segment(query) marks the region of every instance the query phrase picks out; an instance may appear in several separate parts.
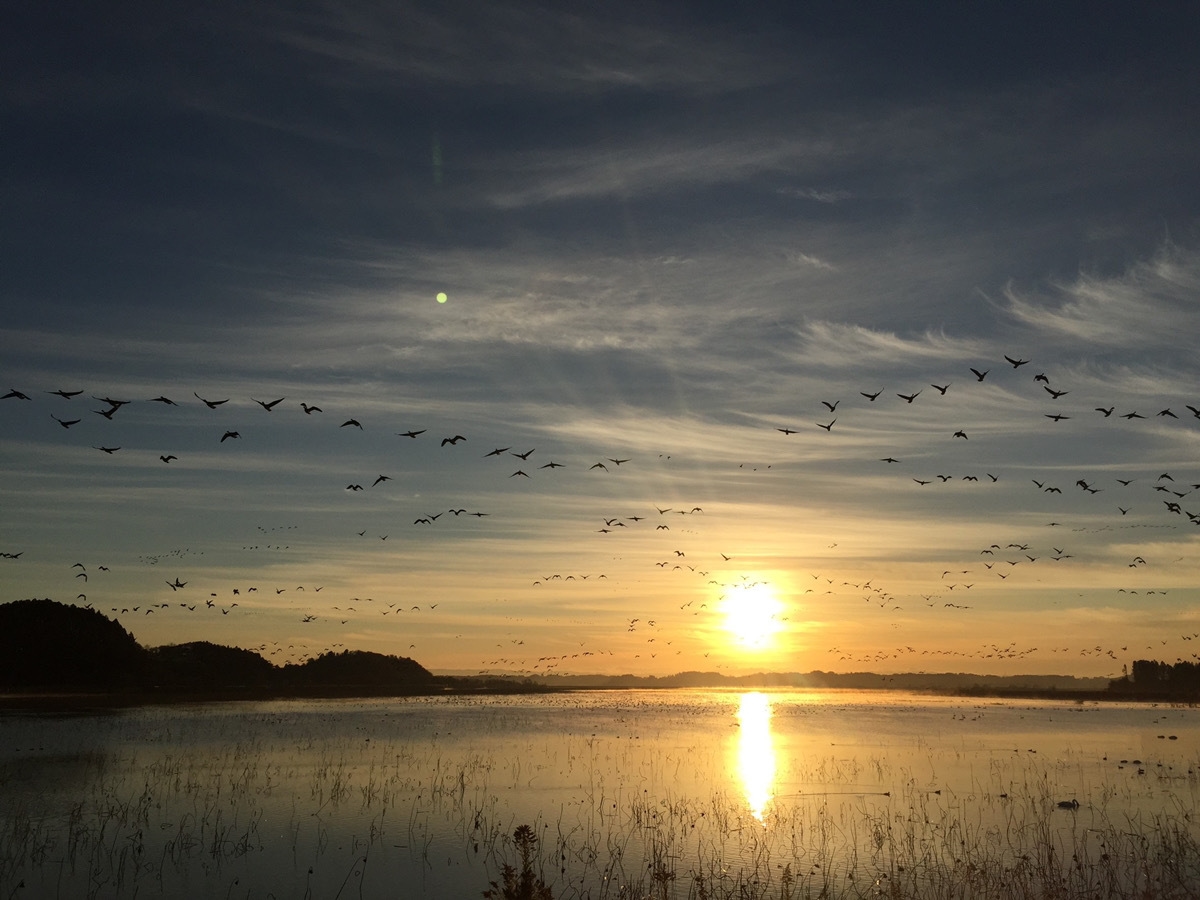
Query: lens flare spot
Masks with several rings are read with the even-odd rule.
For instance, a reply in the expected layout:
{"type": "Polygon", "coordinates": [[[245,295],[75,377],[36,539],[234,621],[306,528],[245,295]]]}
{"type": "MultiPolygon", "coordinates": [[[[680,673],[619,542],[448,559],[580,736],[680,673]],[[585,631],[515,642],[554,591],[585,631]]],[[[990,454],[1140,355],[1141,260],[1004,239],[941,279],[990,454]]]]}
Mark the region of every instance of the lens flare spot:
{"type": "Polygon", "coordinates": [[[448,299],[448,295],[444,292],[437,292],[436,299],[437,303],[442,304],[446,303],[448,299]]]}

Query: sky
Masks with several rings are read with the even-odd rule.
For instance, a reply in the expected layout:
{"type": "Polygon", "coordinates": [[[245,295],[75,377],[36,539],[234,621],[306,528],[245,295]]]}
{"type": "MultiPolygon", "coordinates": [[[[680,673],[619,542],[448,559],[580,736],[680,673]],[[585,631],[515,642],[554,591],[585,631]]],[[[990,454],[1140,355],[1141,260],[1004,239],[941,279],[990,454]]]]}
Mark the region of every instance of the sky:
{"type": "Polygon", "coordinates": [[[45,596],[113,616],[145,646],[204,640],[256,649],[276,664],[349,648],[410,656],[435,672],[665,674],[683,671],[947,671],[1117,676],[1135,659],[1200,659],[1200,118],[1200,15],[1191,4],[752,4],[327,2],[10,4],[1,15],[0,148],[0,602],[45,596]]]}

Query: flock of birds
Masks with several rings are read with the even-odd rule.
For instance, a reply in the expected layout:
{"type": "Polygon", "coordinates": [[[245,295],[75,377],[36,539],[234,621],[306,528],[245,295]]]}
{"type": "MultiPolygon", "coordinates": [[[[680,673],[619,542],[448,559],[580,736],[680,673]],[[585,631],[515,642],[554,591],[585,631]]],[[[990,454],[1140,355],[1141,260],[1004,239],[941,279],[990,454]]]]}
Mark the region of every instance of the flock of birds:
{"type": "MultiPolygon", "coordinates": [[[[624,564],[620,573],[558,573],[529,578],[528,586],[540,589],[621,591],[620,584],[665,577],[691,577],[697,582],[678,586],[679,608],[654,616],[624,617],[614,612],[613,622],[645,644],[638,649],[626,644],[630,661],[681,656],[697,644],[680,638],[697,633],[697,616],[713,616],[748,583],[731,553],[695,549],[697,528],[671,530],[676,522],[698,522],[706,516],[701,505],[684,504],[679,507],[648,505],[628,513],[599,514],[590,530],[604,537],[653,532],[671,549],[646,562],[646,573],[624,564]]],[[[1050,497],[1074,491],[1108,507],[1116,521],[1097,526],[1092,516],[1080,527],[1049,520],[1044,526],[1083,533],[1115,528],[1177,529],[1181,523],[1200,526],[1200,503],[1188,499],[1200,488],[1200,478],[1164,471],[1155,478],[1129,471],[1126,478],[1081,471],[1073,480],[1057,465],[1013,488],[1013,473],[991,465],[963,473],[940,471],[925,453],[911,466],[891,454],[877,460],[919,490],[941,485],[974,483],[1050,497]]],[[[1023,535],[1002,537],[978,550],[978,559],[965,568],[929,570],[927,591],[913,592],[909,586],[888,588],[884,578],[846,579],[846,563],[828,572],[809,572],[810,584],[794,589],[802,602],[855,598],[888,615],[894,628],[927,610],[943,614],[968,614],[980,605],[973,599],[985,588],[1038,580],[1023,574],[1044,566],[1068,566],[1076,557],[1066,537],[1036,543],[1023,535]]],[[[267,587],[260,593],[277,598],[273,608],[290,598],[295,622],[365,628],[369,617],[452,610],[454,601],[417,604],[354,596],[327,603],[317,596],[322,586],[267,587]]],[[[197,589],[194,563],[191,577],[163,579],[172,599],[156,598],[99,607],[124,619],[171,614],[237,616],[263,611],[261,601],[242,606],[234,598],[259,593],[258,586],[209,585],[217,590],[197,589]]],[[[911,658],[1022,660],[1039,653],[1067,653],[1116,659],[1130,646],[1022,647],[984,642],[974,651],[901,646],[869,652],[829,649],[841,663],[880,664],[911,658]]],[[[615,654],[591,632],[575,652],[537,655],[515,616],[494,646],[504,651],[481,658],[482,673],[544,674],[572,667],[591,657],[615,654]]],[[[833,441],[851,417],[886,403],[889,395],[908,406],[946,397],[955,387],[950,380],[888,390],[882,387],[858,391],[861,401],[821,400],[824,419],[812,423],[833,441]]],[[[132,400],[87,394],[86,411],[59,415],[79,407],[84,391],[58,389],[39,392],[58,398],[46,421],[67,432],[112,429],[132,400]]],[[[1187,415],[1168,406],[1144,414],[1110,404],[1079,410],[1065,405],[1072,390],[1053,386],[1044,372],[1031,380],[1055,411],[1039,414],[1059,425],[1083,414],[1130,422],[1151,417],[1164,421],[1200,420],[1200,407],[1182,403],[1187,415]]],[[[515,461],[505,479],[530,480],[534,474],[569,468],[609,475],[636,461],[633,455],[600,455],[586,462],[536,461],[536,448],[496,446],[479,455],[483,460],[515,461]]],[[[410,521],[413,527],[430,527],[446,520],[503,516],[496,511],[457,506],[422,512],[410,521]]],[[[1143,572],[1154,567],[1138,554],[1127,565],[1140,576],[1117,591],[1127,597],[1167,594],[1167,589],[1148,587],[1143,572]]],[[[432,440],[442,449],[472,444],[464,434],[429,435],[428,427],[391,432],[406,441],[432,440]]],[[[74,601],[90,606],[88,580],[109,575],[110,567],[70,566],[79,590],[74,601]]],[[[352,495],[386,489],[398,475],[380,472],[338,488],[352,495]]],[[[301,639],[290,644],[272,643],[270,653],[303,656],[323,647],[301,639]]],[[[141,564],[174,563],[182,567],[191,550],[139,556],[141,564]]],[[[949,423],[945,438],[968,443],[981,439],[962,423],[949,423]]],[[[122,442],[101,438],[87,445],[106,456],[129,452],[122,442]]],[[[216,445],[242,440],[243,425],[213,429],[216,445]]],[[[211,399],[192,391],[195,401],[208,412],[219,412],[232,398],[211,399]]],[[[171,466],[187,455],[185,448],[154,451],[161,465],[171,466]]],[[[266,414],[277,414],[287,397],[250,400],[266,414]]],[[[361,528],[348,538],[388,540],[392,530],[361,528]]],[[[290,551],[293,544],[259,542],[243,545],[243,550],[290,551]]],[[[366,430],[361,417],[335,416],[338,429],[366,430]]],[[[968,389],[987,382],[992,369],[971,367],[968,389]]],[[[32,394],[11,388],[0,401],[35,403],[32,394]]],[[[302,401],[297,407],[304,417],[324,416],[322,407],[302,401]]],[[[181,405],[162,393],[143,402],[173,408],[181,405]]],[[[5,549],[0,558],[16,562],[27,558],[25,549],[5,549]]],[[[789,440],[803,431],[801,426],[773,426],[789,440]]],[[[1003,357],[1014,372],[1029,364],[1027,358],[1003,357]]],[[[786,627],[790,615],[779,613],[779,626],[786,627]]],[[[296,525],[258,529],[296,531],[296,525]]],[[[714,662],[715,668],[734,667],[731,662],[714,662]]],[[[495,599],[493,613],[508,601],[495,599]]],[[[475,612],[458,609],[454,617],[475,612]]]]}

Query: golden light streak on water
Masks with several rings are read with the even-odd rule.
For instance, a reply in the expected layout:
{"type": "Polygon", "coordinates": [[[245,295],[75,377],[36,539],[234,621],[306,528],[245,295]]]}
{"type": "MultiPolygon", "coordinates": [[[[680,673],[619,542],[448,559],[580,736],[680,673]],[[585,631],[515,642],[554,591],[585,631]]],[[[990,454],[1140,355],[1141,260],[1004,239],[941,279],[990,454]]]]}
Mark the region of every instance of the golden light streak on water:
{"type": "Polygon", "coordinates": [[[737,715],[740,726],[738,745],[738,770],[748,805],[753,816],[760,822],[765,822],[765,810],[773,798],[772,790],[776,771],[776,760],[771,729],[771,705],[767,695],[757,692],[742,694],[737,715]]]}

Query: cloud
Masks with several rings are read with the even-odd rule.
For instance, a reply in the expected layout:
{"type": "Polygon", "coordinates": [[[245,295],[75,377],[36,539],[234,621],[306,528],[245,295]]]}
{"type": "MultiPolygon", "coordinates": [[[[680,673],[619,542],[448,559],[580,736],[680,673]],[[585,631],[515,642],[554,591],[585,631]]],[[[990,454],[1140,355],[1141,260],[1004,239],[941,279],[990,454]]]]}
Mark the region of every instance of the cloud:
{"type": "Polygon", "coordinates": [[[1168,244],[1151,260],[1139,262],[1117,277],[1103,277],[1082,272],[1074,282],[1053,284],[1044,294],[1023,295],[1012,284],[1003,292],[1007,303],[1005,311],[1015,319],[1040,331],[1086,343],[1115,348],[1142,349],[1152,347],[1182,349],[1194,349],[1196,335],[1200,333],[1200,255],[1195,250],[1168,244]]]}
{"type": "Polygon", "coordinates": [[[289,47],[346,67],[340,76],[378,84],[381,76],[465,86],[514,87],[556,94],[623,89],[727,92],[761,84],[783,69],[782,62],[744,46],[737,38],[679,19],[665,20],[646,9],[634,20],[559,7],[517,3],[354,3],[328,2],[311,4],[303,14],[289,10],[263,18],[265,36],[289,47]]]}

